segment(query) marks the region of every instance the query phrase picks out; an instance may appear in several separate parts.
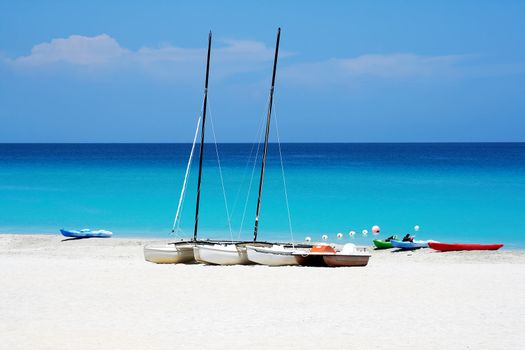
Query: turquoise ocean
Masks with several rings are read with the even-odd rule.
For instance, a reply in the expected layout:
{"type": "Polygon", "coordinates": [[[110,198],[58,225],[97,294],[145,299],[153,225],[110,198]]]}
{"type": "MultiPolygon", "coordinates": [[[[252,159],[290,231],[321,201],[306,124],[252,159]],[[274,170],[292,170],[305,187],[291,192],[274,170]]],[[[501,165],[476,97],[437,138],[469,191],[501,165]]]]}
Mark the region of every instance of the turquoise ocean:
{"type": "MultiPolygon", "coordinates": [[[[259,240],[302,241],[307,235],[318,241],[324,233],[335,243],[337,233],[344,233],[343,242],[370,243],[374,236],[363,237],[361,231],[378,224],[381,228],[380,237],[396,234],[414,233],[414,225],[422,227],[415,237],[422,239],[486,243],[501,242],[508,248],[525,248],[525,143],[401,143],[347,144],[292,143],[281,145],[293,235],[289,227],[282,172],[277,144],[270,144],[262,201],[259,240]],[[352,229],[358,233],[353,240],[348,234],[352,229]]],[[[60,228],[103,228],[113,231],[116,237],[169,238],[191,145],[187,144],[0,144],[0,233],[41,233],[58,234],[60,228]]],[[[214,143],[206,144],[202,183],[199,234],[201,238],[252,239],[260,168],[260,157],[254,158],[258,144],[218,144],[218,150],[231,225],[230,232],[214,143]]],[[[182,214],[180,236],[189,237],[193,234],[198,161],[193,161],[182,214]]]]}

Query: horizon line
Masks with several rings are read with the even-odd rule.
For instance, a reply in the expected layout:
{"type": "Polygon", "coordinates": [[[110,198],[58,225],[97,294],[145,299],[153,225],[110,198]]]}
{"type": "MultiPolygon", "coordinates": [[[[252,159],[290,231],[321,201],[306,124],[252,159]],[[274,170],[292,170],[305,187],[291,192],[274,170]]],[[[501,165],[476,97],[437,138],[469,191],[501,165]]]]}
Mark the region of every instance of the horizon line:
{"type": "MultiPolygon", "coordinates": [[[[524,141],[368,141],[364,142],[360,141],[317,141],[305,142],[301,141],[279,142],[282,144],[507,144],[514,143],[516,144],[525,143],[525,139],[524,141]]],[[[41,145],[49,144],[57,145],[61,144],[68,145],[75,145],[84,144],[88,145],[103,144],[123,144],[121,145],[131,144],[135,145],[142,144],[192,144],[192,142],[0,142],[0,145],[20,145],[43,144],[41,145]]],[[[257,144],[257,142],[217,142],[217,144],[257,144]]],[[[206,142],[203,144],[214,144],[214,142],[206,142]]],[[[269,144],[278,144],[278,142],[269,142],[269,144]]]]}

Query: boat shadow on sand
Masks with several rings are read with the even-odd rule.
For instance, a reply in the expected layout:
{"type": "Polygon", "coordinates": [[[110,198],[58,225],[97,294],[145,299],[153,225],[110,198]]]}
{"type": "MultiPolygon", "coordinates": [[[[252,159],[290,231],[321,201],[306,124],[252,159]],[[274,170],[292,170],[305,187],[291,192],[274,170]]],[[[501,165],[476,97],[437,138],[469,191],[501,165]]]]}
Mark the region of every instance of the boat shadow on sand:
{"type": "Polygon", "coordinates": [[[409,248],[411,249],[403,248],[395,248],[391,250],[391,253],[395,253],[412,252],[417,251],[421,249],[422,249],[422,247],[418,247],[416,248],[409,248]]]}
{"type": "Polygon", "coordinates": [[[77,240],[91,239],[104,238],[102,237],[68,237],[70,238],[65,238],[60,241],[63,242],[77,240]]]}

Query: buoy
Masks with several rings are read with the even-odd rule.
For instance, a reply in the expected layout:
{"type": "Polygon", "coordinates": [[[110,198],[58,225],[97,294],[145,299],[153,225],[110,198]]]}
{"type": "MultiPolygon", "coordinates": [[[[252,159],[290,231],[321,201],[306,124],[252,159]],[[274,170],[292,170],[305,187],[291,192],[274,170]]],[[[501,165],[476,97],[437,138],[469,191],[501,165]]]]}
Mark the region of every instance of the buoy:
{"type": "Polygon", "coordinates": [[[354,238],[354,237],[356,233],[355,231],[350,231],[349,234],[350,237],[353,238],[354,238]]]}
{"type": "Polygon", "coordinates": [[[308,242],[312,241],[311,240],[311,237],[307,236],[306,238],[305,236],[305,241],[308,242]]]}
{"type": "Polygon", "coordinates": [[[322,235],[322,240],[326,241],[328,238],[329,237],[325,234],[326,235],[322,235]]]}
{"type": "Polygon", "coordinates": [[[380,232],[380,227],[376,225],[375,224],[372,228],[372,232],[374,235],[378,235],[380,232]]]}
{"type": "Polygon", "coordinates": [[[366,230],[362,230],[362,234],[363,236],[367,236],[368,232],[368,230],[364,229],[366,230]]]}
{"type": "Polygon", "coordinates": [[[416,232],[419,231],[420,227],[419,225],[415,225],[414,228],[414,229],[416,232]]]}
{"type": "Polygon", "coordinates": [[[342,233],[338,233],[337,236],[338,239],[342,239],[343,235],[342,233]]]}

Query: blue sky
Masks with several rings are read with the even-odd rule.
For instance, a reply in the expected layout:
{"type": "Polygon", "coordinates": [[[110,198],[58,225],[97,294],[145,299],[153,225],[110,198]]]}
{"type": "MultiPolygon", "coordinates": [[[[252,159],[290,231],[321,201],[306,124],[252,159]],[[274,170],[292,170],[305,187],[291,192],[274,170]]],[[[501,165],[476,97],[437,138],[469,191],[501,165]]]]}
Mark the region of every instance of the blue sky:
{"type": "Polygon", "coordinates": [[[207,32],[211,29],[214,35],[210,84],[210,109],[219,142],[252,142],[256,140],[257,128],[265,114],[276,28],[282,26],[281,56],[278,69],[275,106],[282,141],[303,142],[525,141],[525,20],[525,1],[448,1],[432,2],[410,1],[302,1],[213,1],[85,2],[52,1],[0,2],[0,142],[190,142],[201,105],[207,32]]]}

